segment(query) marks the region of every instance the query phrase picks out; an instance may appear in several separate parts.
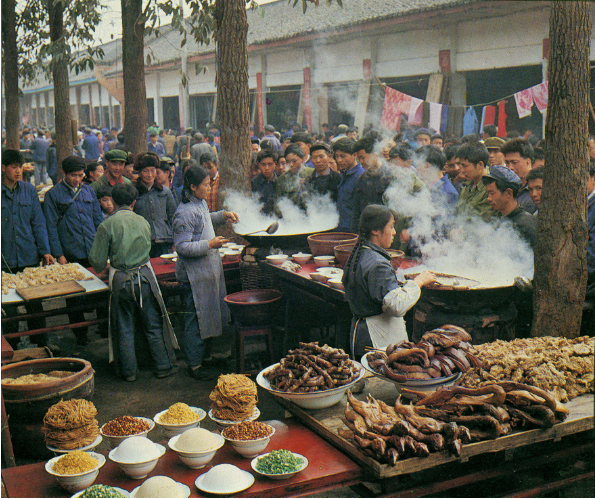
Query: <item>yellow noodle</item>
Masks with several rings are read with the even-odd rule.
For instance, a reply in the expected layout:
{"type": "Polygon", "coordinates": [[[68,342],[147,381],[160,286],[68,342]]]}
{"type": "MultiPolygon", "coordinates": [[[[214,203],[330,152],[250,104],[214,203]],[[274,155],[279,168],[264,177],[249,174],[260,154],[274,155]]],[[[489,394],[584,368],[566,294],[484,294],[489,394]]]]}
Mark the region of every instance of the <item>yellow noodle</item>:
{"type": "Polygon", "coordinates": [[[66,475],[71,475],[91,470],[98,464],[98,460],[92,457],[88,453],[81,451],[73,451],[63,456],[55,462],[52,469],[56,473],[66,475]]]}
{"type": "Polygon", "coordinates": [[[219,376],[217,385],[210,395],[210,399],[213,403],[211,407],[214,416],[221,419],[237,421],[243,420],[249,418],[253,413],[258,401],[257,392],[257,388],[254,382],[244,375],[230,374],[219,376]]]}
{"type": "Polygon", "coordinates": [[[199,416],[193,411],[190,408],[187,404],[183,403],[175,403],[159,418],[159,422],[166,424],[179,424],[190,423],[195,421],[199,419],[199,416]]]}

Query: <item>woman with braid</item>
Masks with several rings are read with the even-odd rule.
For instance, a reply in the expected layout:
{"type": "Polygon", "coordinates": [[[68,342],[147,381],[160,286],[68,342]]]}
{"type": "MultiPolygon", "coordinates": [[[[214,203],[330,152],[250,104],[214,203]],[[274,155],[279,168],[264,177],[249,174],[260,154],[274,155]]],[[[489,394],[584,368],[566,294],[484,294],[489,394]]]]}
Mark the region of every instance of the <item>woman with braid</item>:
{"type": "Polygon", "coordinates": [[[420,288],[435,281],[436,277],[432,272],[424,271],[413,280],[409,280],[402,286],[398,283],[395,272],[390,262],[390,256],[386,250],[390,247],[396,233],[394,228],[396,213],[382,205],[368,205],[361,214],[359,228],[359,239],[345,267],[343,278],[347,299],[353,316],[350,339],[352,354],[357,360],[364,355],[366,346],[383,349],[389,344],[408,340],[403,316],[416,303],[420,296],[420,288]]]}

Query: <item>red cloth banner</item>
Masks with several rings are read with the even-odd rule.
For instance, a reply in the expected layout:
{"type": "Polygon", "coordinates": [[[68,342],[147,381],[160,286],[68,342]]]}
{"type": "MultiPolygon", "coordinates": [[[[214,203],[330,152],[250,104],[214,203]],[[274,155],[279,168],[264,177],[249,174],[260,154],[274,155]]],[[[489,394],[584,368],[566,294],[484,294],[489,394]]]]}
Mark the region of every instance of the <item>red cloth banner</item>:
{"type": "Polygon", "coordinates": [[[533,105],[533,95],[530,89],[526,89],[521,91],[514,94],[517,110],[520,119],[529,116],[531,113],[531,109],[533,105]]]}
{"type": "Polygon", "coordinates": [[[381,121],[381,127],[397,131],[399,124],[400,110],[399,112],[400,104],[400,97],[404,94],[392,88],[387,86],[385,89],[385,95],[382,112],[381,121]]]}

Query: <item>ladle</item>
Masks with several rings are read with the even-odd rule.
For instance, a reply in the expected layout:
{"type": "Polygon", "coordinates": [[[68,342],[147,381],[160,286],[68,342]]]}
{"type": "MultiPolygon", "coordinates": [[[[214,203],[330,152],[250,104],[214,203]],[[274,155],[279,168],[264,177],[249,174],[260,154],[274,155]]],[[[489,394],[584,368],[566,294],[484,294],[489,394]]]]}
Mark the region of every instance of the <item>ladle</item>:
{"type": "Polygon", "coordinates": [[[274,233],[278,230],[279,226],[279,222],[275,221],[269,225],[266,230],[261,230],[252,232],[244,235],[251,235],[256,234],[261,232],[265,232],[270,235],[274,233]]]}

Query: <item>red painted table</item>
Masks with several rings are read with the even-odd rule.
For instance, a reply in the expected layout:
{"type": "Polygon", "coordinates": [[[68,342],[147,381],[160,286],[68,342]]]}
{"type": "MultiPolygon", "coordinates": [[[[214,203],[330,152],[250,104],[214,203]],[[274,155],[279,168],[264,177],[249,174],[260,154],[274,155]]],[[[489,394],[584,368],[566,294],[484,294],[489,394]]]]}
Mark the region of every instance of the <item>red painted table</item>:
{"type": "MultiPolygon", "coordinates": [[[[292,419],[268,422],[277,429],[266,451],[283,448],[288,449],[303,455],[308,459],[310,466],[290,479],[277,481],[258,476],[250,467],[251,459],[244,458],[235,452],[228,442],[219,449],[211,462],[204,468],[197,470],[188,469],[173,451],[168,450],[148,476],[165,475],[189,486],[191,490],[191,497],[206,497],[194,485],[195,479],[216,464],[229,463],[255,475],[255,482],[250,488],[237,494],[238,497],[294,497],[317,493],[359,483],[362,479],[362,469],[347,456],[300,423],[292,419]]],[[[44,470],[45,462],[1,470],[8,497],[70,497],[68,493],[58,485],[54,478],[44,470]]],[[[95,482],[120,487],[130,491],[141,484],[146,479],[136,480],[128,478],[117,465],[108,459],[95,482]]]]}

